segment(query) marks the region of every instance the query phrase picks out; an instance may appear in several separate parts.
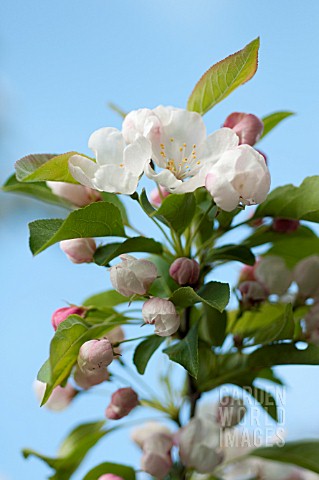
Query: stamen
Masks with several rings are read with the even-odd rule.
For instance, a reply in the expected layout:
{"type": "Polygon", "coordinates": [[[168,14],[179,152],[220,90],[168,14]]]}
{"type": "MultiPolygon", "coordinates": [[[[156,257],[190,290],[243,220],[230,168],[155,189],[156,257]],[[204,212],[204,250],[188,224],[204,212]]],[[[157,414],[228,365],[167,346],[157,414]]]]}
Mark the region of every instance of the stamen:
{"type": "Polygon", "coordinates": [[[174,138],[172,138],[174,137],[170,138],[170,142],[174,142],[174,138]]]}

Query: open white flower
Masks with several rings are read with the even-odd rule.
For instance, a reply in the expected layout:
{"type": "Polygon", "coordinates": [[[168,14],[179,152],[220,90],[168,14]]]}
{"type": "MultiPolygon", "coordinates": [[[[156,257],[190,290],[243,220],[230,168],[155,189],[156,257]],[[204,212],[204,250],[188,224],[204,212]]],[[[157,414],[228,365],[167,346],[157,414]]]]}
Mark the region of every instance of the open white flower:
{"type": "Polygon", "coordinates": [[[246,205],[254,205],[262,202],[266,199],[270,186],[270,176],[268,168],[262,155],[249,145],[242,145],[224,153],[216,164],[212,165],[206,177],[205,186],[214,199],[215,203],[222,209],[226,211],[231,211],[235,209],[239,203],[246,205]]]}
{"type": "Polygon", "coordinates": [[[69,169],[73,177],[81,184],[94,189],[111,193],[133,194],[136,190],[138,184],[139,178],[143,172],[145,165],[150,162],[151,154],[151,143],[145,138],[139,135],[129,146],[125,141],[122,133],[115,128],[107,127],[95,131],[90,137],[88,144],[96,156],[96,163],[89,159],[80,155],[75,155],[70,158],[69,163],[69,169]]]}
{"type": "Polygon", "coordinates": [[[157,173],[148,162],[145,166],[145,174],[172,193],[182,193],[191,192],[204,185],[209,165],[216,163],[223,153],[238,146],[239,138],[231,129],[223,128],[207,136],[206,128],[201,116],[197,113],[171,107],[159,106],[152,110],[144,109],[130,112],[123,123],[123,136],[128,141],[132,141],[138,135],[144,135],[152,142],[152,161],[162,170],[157,173]]]}

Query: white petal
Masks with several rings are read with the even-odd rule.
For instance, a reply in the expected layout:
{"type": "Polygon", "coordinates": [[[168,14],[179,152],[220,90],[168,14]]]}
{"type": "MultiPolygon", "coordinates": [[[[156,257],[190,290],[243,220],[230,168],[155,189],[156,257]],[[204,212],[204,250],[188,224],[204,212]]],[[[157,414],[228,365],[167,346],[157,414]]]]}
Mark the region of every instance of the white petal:
{"type": "Polygon", "coordinates": [[[88,144],[89,148],[93,151],[96,157],[97,162],[99,165],[114,164],[118,164],[122,163],[123,159],[123,151],[125,147],[125,142],[122,134],[119,130],[109,127],[105,127],[107,128],[102,128],[96,131],[90,136],[88,144]]]}
{"type": "Polygon", "coordinates": [[[228,150],[232,149],[238,146],[239,141],[239,137],[234,133],[234,131],[228,128],[221,128],[208,136],[206,140],[203,144],[198,154],[201,161],[208,161],[214,163],[219,160],[222,154],[228,150]]]}
{"type": "Polygon", "coordinates": [[[83,185],[91,188],[96,189],[95,180],[94,182],[95,175],[99,167],[96,163],[80,155],[75,155],[70,158],[68,163],[70,172],[74,179],[83,185]]]}
{"type": "Polygon", "coordinates": [[[126,115],[122,125],[122,132],[126,142],[131,143],[135,141],[137,137],[141,135],[146,136],[153,123],[149,121],[156,121],[158,124],[158,119],[154,114],[152,110],[145,108],[140,109],[132,111],[126,115]]]}
{"type": "Polygon", "coordinates": [[[147,164],[144,171],[147,177],[153,180],[171,192],[183,183],[181,180],[177,180],[173,173],[169,170],[166,169],[161,171],[157,174],[152,168],[149,163],[147,164]]]}
{"type": "Polygon", "coordinates": [[[183,182],[172,192],[174,193],[181,194],[183,193],[194,192],[196,189],[205,185],[205,176],[201,175],[201,171],[198,174],[183,182]]]}
{"type": "Polygon", "coordinates": [[[119,193],[131,195],[135,192],[137,187],[139,178],[131,174],[125,167],[121,167],[117,165],[104,165],[97,171],[95,180],[96,184],[100,190],[111,193],[119,193]]]}
{"type": "Polygon", "coordinates": [[[150,162],[152,150],[150,141],[140,135],[136,140],[125,148],[124,153],[124,165],[130,172],[136,176],[140,176],[142,173],[146,164],[150,162]]]}
{"type": "Polygon", "coordinates": [[[218,170],[214,171],[214,167],[206,177],[205,185],[207,189],[214,199],[215,203],[224,211],[230,211],[234,210],[237,206],[239,202],[239,195],[230,182],[223,176],[222,176],[218,170]]]}

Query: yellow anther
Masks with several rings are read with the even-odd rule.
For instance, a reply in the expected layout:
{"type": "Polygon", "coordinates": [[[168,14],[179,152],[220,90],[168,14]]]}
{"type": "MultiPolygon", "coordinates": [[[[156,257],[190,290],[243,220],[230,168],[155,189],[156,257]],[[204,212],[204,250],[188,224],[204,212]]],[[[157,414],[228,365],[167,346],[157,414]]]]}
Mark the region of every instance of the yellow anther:
{"type": "Polygon", "coordinates": [[[202,162],[198,161],[196,163],[197,165],[201,165],[199,164],[202,162]]]}
{"type": "Polygon", "coordinates": [[[165,147],[163,143],[160,144],[161,149],[164,149],[165,147]]]}
{"type": "Polygon", "coordinates": [[[124,164],[122,163],[118,166],[123,167],[124,167],[124,164]]]}
{"type": "Polygon", "coordinates": [[[183,161],[184,163],[188,161],[189,160],[185,157],[184,159],[183,157],[183,161]]]}
{"type": "Polygon", "coordinates": [[[179,150],[181,153],[183,151],[183,147],[180,147],[179,150]]]}
{"type": "Polygon", "coordinates": [[[193,159],[196,159],[197,158],[196,155],[193,154],[193,159]]]}
{"type": "Polygon", "coordinates": [[[186,143],[183,143],[183,147],[186,148],[186,143]]]}
{"type": "Polygon", "coordinates": [[[169,139],[171,140],[169,141],[174,142],[174,138],[173,137],[169,139]]]}
{"type": "Polygon", "coordinates": [[[194,144],[193,147],[194,150],[196,148],[196,144],[194,144]]]}

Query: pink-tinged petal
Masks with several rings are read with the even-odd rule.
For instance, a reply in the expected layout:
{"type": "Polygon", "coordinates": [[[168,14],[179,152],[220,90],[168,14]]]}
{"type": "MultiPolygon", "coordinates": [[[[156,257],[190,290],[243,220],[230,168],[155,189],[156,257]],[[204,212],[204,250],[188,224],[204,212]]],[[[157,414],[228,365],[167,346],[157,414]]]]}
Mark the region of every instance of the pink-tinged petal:
{"type": "Polygon", "coordinates": [[[139,178],[131,174],[124,166],[114,165],[104,165],[97,170],[95,181],[97,188],[103,191],[111,193],[119,193],[131,195],[135,192],[137,187],[139,178]]]}
{"type": "Polygon", "coordinates": [[[151,157],[152,153],[152,149],[150,141],[145,138],[146,137],[139,136],[136,140],[125,148],[124,153],[124,165],[133,175],[137,177],[141,175],[143,171],[146,164],[150,162],[151,157]]]}
{"type": "Polygon", "coordinates": [[[167,169],[161,171],[157,174],[152,168],[149,164],[147,164],[144,171],[146,176],[152,180],[159,184],[168,190],[168,191],[173,192],[178,186],[182,185],[182,181],[177,179],[171,171],[167,169]]]}
{"type": "Polygon", "coordinates": [[[126,115],[122,125],[122,131],[124,138],[127,143],[133,143],[139,135],[147,136],[154,123],[158,124],[158,120],[153,111],[147,108],[143,108],[136,110],[132,111],[126,115]]]}
{"type": "Polygon", "coordinates": [[[123,157],[123,151],[125,147],[125,142],[122,134],[119,130],[109,127],[105,127],[107,128],[102,128],[96,131],[90,136],[88,144],[89,148],[93,151],[96,157],[97,163],[99,165],[118,164],[122,163],[123,157]]]}
{"type": "Polygon", "coordinates": [[[231,129],[227,128],[221,128],[208,136],[206,140],[203,144],[201,149],[198,153],[198,156],[200,156],[201,161],[217,162],[224,153],[228,150],[234,149],[238,146],[239,140],[238,136],[231,129]]]}
{"type": "Polygon", "coordinates": [[[74,179],[83,185],[90,188],[98,189],[95,184],[94,179],[96,173],[99,167],[96,163],[80,155],[75,155],[70,158],[68,163],[70,172],[74,179]]]}

